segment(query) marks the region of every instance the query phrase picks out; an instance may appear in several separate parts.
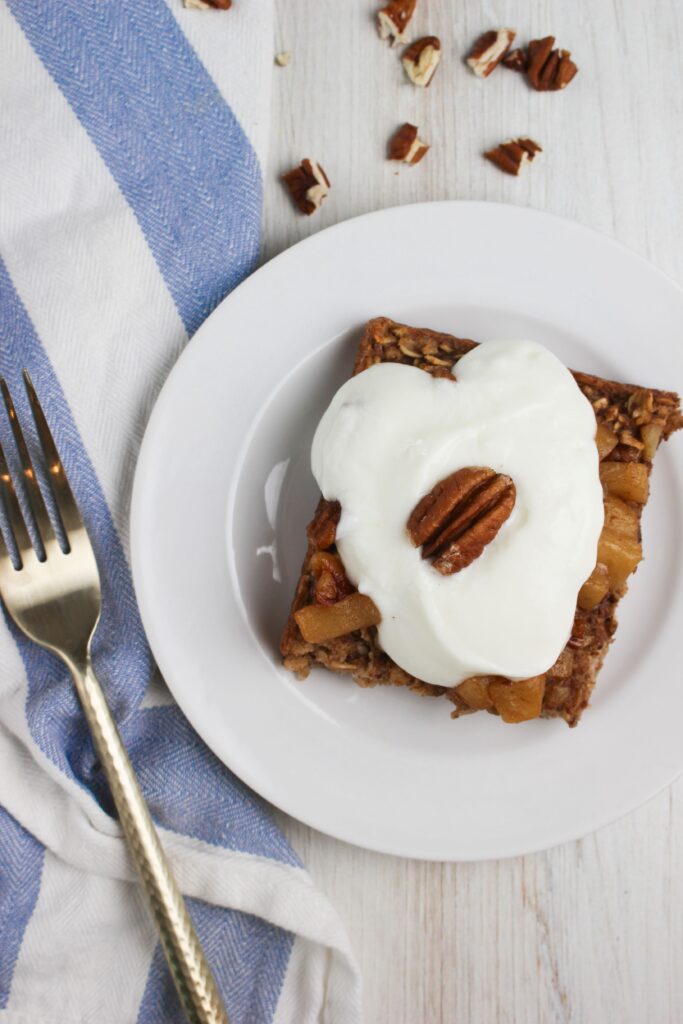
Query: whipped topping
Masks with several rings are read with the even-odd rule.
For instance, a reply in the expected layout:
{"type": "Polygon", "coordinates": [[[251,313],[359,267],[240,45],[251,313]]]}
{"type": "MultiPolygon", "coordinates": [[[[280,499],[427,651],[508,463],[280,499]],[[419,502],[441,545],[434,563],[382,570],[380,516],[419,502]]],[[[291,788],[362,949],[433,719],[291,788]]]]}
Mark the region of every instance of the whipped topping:
{"type": "Polygon", "coordinates": [[[384,650],[402,669],[430,683],[452,687],[471,675],[494,674],[520,679],[543,673],[555,662],[570,635],[579,589],[594,567],[603,514],[594,413],[566,367],[543,346],[526,340],[483,343],[458,360],[455,381],[434,378],[416,367],[381,362],[349,380],[337,392],[319,424],[312,446],[312,470],[324,496],[341,502],[342,513],[337,532],[337,546],[351,581],[374,601],[382,615],[378,638],[384,650]],[[514,510],[497,535],[472,564],[451,576],[441,576],[411,543],[406,522],[418,501],[452,472],[467,466],[483,466],[511,476],[517,490],[514,510]]]}

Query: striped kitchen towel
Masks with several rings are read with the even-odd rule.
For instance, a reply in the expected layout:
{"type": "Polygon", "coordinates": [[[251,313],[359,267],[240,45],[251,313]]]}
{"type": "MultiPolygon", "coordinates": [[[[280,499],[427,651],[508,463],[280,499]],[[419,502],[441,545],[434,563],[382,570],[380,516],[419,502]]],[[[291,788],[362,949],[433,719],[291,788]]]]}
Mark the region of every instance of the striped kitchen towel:
{"type": "MultiPolygon", "coordinates": [[[[221,299],[251,271],[258,259],[263,161],[272,57],[271,0],[236,0],[229,12],[186,10],[173,0],[0,0],[0,368],[21,404],[20,370],[30,368],[96,548],[103,578],[104,609],[94,658],[234,1024],[358,1022],[359,980],[342,926],[254,795],[215,760],[170,699],[155,671],[135,603],[129,567],[128,512],[134,463],[146,420],[167,372],[190,336],[221,299]]],[[[0,1022],[173,1023],[182,1016],[67,674],[56,660],[21,637],[5,619],[0,629],[0,1022]]]]}

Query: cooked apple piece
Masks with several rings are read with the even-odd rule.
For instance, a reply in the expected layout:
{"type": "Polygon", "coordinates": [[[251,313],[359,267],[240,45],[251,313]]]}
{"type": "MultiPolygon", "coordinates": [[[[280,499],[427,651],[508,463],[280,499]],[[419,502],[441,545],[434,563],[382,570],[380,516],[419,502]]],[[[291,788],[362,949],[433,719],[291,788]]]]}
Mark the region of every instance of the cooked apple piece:
{"type": "Polygon", "coordinates": [[[489,684],[491,681],[500,680],[501,677],[493,676],[475,676],[466,679],[456,687],[457,694],[467,703],[469,707],[475,710],[483,710],[492,706],[492,700],[489,694],[489,684]]]}
{"type": "Polygon", "coordinates": [[[620,499],[612,496],[607,496],[604,501],[605,513],[605,524],[598,545],[598,560],[607,566],[611,588],[620,588],[642,559],[642,547],[640,543],[640,530],[637,510],[620,499]]]}
{"type": "Polygon", "coordinates": [[[618,438],[609,427],[602,425],[598,425],[596,435],[596,443],[600,460],[602,460],[608,456],[618,444],[618,438]]]}
{"type": "Polygon", "coordinates": [[[651,461],[654,456],[662,436],[662,427],[653,423],[642,425],[640,432],[644,446],[643,453],[645,458],[651,461]]]}
{"type": "Polygon", "coordinates": [[[327,605],[317,604],[305,606],[293,614],[304,640],[310,643],[319,643],[377,624],[382,620],[379,611],[369,596],[355,592],[336,603],[327,605]]]}
{"type": "Polygon", "coordinates": [[[642,547],[640,543],[624,539],[611,534],[603,533],[598,546],[598,557],[607,567],[609,575],[610,585],[613,589],[621,588],[642,559],[642,547]]]}
{"type": "Polygon", "coordinates": [[[607,494],[629,501],[634,501],[644,506],[648,498],[649,488],[648,479],[649,473],[647,464],[635,462],[621,462],[603,461],[600,466],[600,477],[607,494]]]}
{"type": "Polygon", "coordinates": [[[598,560],[607,566],[611,588],[620,588],[642,559],[642,547],[640,543],[640,530],[638,510],[617,497],[608,494],[604,500],[605,522],[598,546],[598,560]]]}
{"type": "Polygon", "coordinates": [[[488,690],[494,706],[505,723],[518,723],[539,717],[541,712],[545,687],[545,675],[541,675],[522,680],[506,681],[499,680],[490,684],[488,690]]]}
{"type": "Polygon", "coordinates": [[[592,610],[601,602],[608,592],[610,579],[608,569],[605,564],[598,562],[590,576],[583,585],[580,590],[578,596],[578,606],[584,610],[592,610]]]}
{"type": "Polygon", "coordinates": [[[640,533],[639,512],[620,498],[608,494],[604,499],[604,531],[636,542],[640,542],[640,533]]]}

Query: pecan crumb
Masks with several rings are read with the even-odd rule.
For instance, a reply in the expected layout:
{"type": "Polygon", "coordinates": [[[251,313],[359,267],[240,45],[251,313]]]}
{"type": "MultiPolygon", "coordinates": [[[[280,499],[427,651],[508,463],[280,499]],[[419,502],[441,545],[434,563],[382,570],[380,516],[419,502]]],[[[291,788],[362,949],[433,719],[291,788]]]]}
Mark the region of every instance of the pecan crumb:
{"type": "Polygon", "coordinates": [[[441,44],[439,38],[432,36],[428,36],[417,40],[407,47],[402,56],[403,67],[409,79],[417,86],[426,87],[430,84],[439,63],[441,44]]]}
{"type": "Polygon", "coordinates": [[[406,29],[413,16],[417,0],[391,0],[377,14],[378,31],[381,38],[390,40],[393,47],[406,42],[406,29]]]}
{"type": "Polygon", "coordinates": [[[527,54],[523,48],[516,48],[509,51],[502,61],[502,65],[510,70],[518,72],[526,72],[528,63],[527,58],[527,54]]]}
{"type": "Polygon", "coordinates": [[[417,164],[425,155],[429,149],[429,145],[419,138],[417,126],[407,123],[399,127],[389,140],[387,155],[390,160],[402,161],[411,165],[417,164]]]}
{"type": "Polygon", "coordinates": [[[503,172],[515,176],[519,175],[521,169],[524,164],[533,161],[537,153],[542,152],[542,148],[534,141],[525,137],[514,140],[509,140],[484,153],[485,157],[503,172]]]}
{"type": "Polygon", "coordinates": [[[516,31],[508,28],[487,31],[476,40],[467,58],[466,63],[478,77],[487,78],[495,69],[507,53],[516,35],[516,31]]]}
{"type": "Polygon", "coordinates": [[[306,215],[310,215],[317,210],[328,193],[331,186],[323,168],[318,164],[308,159],[304,159],[299,166],[283,175],[283,179],[297,208],[306,215]]]}
{"type": "Polygon", "coordinates": [[[527,75],[529,83],[536,91],[556,91],[564,89],[573,79],[577,73],[578,69],[576,65],[571,59],[571,51],[554,49],[555,37],[549,36],[542,39],[530,41],[527,50],[527,75]]]}

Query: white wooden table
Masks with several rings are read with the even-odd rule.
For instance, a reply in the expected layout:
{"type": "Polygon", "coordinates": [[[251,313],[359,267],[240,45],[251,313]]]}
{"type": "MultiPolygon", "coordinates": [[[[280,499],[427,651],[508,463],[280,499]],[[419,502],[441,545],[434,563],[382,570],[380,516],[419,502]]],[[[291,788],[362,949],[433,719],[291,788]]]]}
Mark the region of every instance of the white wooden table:
{"type": "MultiPolygon", "coordinates": [[[[442,39],[443,61],[429,90],[418,90],[405,81],[399,61],[373,34],[374,0],[280,0],[275,49],[293,51],[288,68],[274,67],[270,164],[265,177],[265,256],[269,257],[319,228],[372,209],[414,201],[473,198],[527,205],[577,220],[619,239],[683,283],[683,2],[670,0],[538,0],[533,5],[504,0],[419,0],[414,34],[436,34],[442,39]],[[555,33],[561,46],[572,50],[581,73],[562,94],[533,94],[519,77],[501,68],[483,84],[461,63],[468,45],[483,29],[516,26],[522,40],[555,33]],[[296,215],[276,178],[305,155],[321,161],[334,185],[324,208],[310,219],[296,215]],[[480,158],[481,151],[509,136],[529,133],[545,151],[520,179],[505,176],[480,158]],[[403,120],[416,123],[433,148],[420,166],[398,168],[384,159],[385,139],[403,120]]],[[[683,1021],[683,780],[637,812],[583,840],[541,854],[494,863],[448,865],[413,862],[365,852],[324,836],[282,815],[278,819],[315,878],[345,919],[364,974],[367,1024],[549,1024],[556,1021],[577,1024],[672,1024],[683,1021]]]]}

